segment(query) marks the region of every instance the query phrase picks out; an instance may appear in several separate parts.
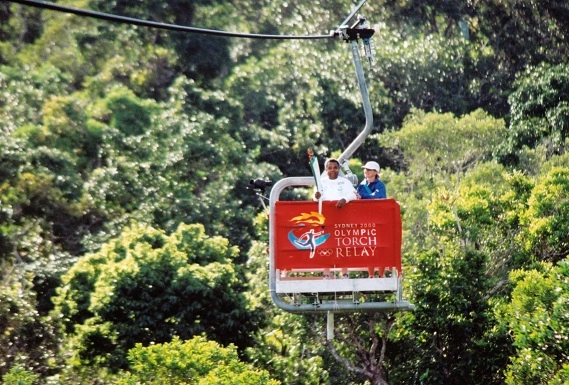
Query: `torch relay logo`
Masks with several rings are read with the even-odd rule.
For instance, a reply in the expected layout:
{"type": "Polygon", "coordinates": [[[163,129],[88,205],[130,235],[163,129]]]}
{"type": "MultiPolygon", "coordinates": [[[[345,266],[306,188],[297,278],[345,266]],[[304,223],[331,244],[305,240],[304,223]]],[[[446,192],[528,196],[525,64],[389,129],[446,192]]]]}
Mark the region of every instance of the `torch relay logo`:
{"type": "Polygon", "coordinates": [[[312,212],[308,213],[304,213],[289,220],[296,223],[297,227],[288,233],[288,238],[292,245],[301,250],[310,250],[310,258],[313,258],[317,247],[322,244],[328,239],[330,235],[329,233],[325,233],[323,229],[325,221],[325,217],[321,214],[317,212],[312,212]]]}

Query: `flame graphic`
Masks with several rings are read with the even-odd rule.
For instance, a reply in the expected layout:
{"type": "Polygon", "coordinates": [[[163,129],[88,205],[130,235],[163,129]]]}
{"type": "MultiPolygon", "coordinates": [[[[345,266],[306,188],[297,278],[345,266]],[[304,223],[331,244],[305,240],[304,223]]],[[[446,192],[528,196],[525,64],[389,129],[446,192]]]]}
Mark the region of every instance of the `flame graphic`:
{"type": "Polygon", "coordinates": [[[301,213],[301,215],[295,217],[289,220],[299,223],[303,223],[313,225],[323,225],[325,222],[325,217],[321,214],[313,211],[309,213],[301,213]]]}

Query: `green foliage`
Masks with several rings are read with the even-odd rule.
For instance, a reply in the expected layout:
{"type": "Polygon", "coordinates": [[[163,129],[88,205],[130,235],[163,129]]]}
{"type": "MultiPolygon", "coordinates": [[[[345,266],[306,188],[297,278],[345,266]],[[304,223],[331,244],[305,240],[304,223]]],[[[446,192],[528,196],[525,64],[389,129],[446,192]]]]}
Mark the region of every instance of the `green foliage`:
{"type": "MultiPolygon", "coordinates": [[[[262,242],[255,242],[248,253],[248,275],[249,289],[247,295],[252,307],[262,311],[265,316],[265,322],[259,325],[260,329],[254,334],[255,344],[246,351],[248,358],[258,366],[266,370],[283,383],[292,385],[319,384],[331,380],[328,371],[324,368],[325,362],[321,344],[314,345],[311,341],[314,337],[312,330],[314,325],[309,317],[287,313],[275,307],[267,290],[268,284],[268,253],[267,244],[262,242]]],[[[261,222],[267,226],[267,222],[264,218],[261,222]]],[[[267,231],[265,226],[263,232],[267,231]]]]}
{"type": "Polygon", "coordinates": [[[55,97],[44,103],[42,114],[43,118],[43,125],[26,133],[19,130],[15,132],[16,135],[25,136],[35,145],[39,147],[44,146],[60,150],[70,157],[74,164],[72,169],[73,174],[83,173],[93,168],[97,164],[101,139],[101,135],[95,130],[90,129],[91,125],[88,122],[88,117],[85,112],[85,101],[80,101],[74,97],[55,97]]]}
{"type": "Polygon", "coordinates": [[[299,60],[297,55],[291,55],[290,50],[277,47],[266,61],[259,61],[253,58],[240,68],[236,74],[229,79],[228,84],[234,97],[243,104],[243,121],[249,129],[244,131],[245,139],[249,145],[259,149],[258,160],[263,161],[277,161],[285,170],[285,174],[300,174],[297,167],[299,157],[304,157],[308,142],[318,136],[322,129],[320,125],[315,124],[318,107],[316,96],[303,97],[303,93],[310,89],[313,92],[318,90],[314,79],[303,78],[302,71],[295,71],[287,70],[284,63],[296,60],[295,67],[302,66],[305,70],[310,64],[307,59],[299,60]],[[294,107],[298,102],[303,108],[300,117],[283,112],[297,111],[294,107]],[[305,135],[308,127],[310,134],[305,135]],[[290,88],[291,83],[295,88],[290,88]]]}
{"type": "Polygon", "coordinates": [[[227,240],[220,237],[207,237],[201,225],[182,225],[175,232],[168,236],[162,231],[147,227],[135,226],[124,230],[120,237],[106,245],[98,252],[82,258],[62,279],[63,285],[55,299],[57,315],[61,317],[66,328],[73,355],[72,363],[77,366],[101,365],[115,370],[126,365],[126,352],[137,343],[145,345],[170,341],[174,335],[184,339],[204,333],[211,339],[223,344],[234,343],[242,349],[250,343],[248,334],[258,320],[253,313],[246,309],[246,302],[241,293],[242,287],[231,264],[238,252],[235,247],[230,247],[227,240]]]}
{"type": "Polygon", "coordinates": [[[495,119],[489,116],[482,110],[477,110],[469,114],[456,119],[451,113],[442,114],[417,111],[407,117],[401,130],[391,132],[382,136],[380,144],[401,149],[409,166],[409,172],[413,175],[413,180],[429,179],[449,185],[451,177],[458,181],[463,172],[474,166],[476,163],[490,158],[495,148],[504,137],[506,129],[503,121],[495,119]]]}
{"type": "Polygon", "coordinates": [[[141,384],[194,384],[199,385],[214,384],[236,385],[240,384],[261,385],[267,384],[276,385],[281,383],[269,377],[269,373],[263,370],[257,370],[240,361],[235,346],[231,345],[224,347],[213,341],[208,341],[204,336],[196,336],[185,342],[176,337],[171,342],[144,347],[139,343],[129,351],[128,355],[131,369],[124,378],[114,382],[118,385],[141,384]]]}
{"type": "MultiPolygon", "coordinates": [[[[167,34],[162,31],[153,29],[143,29],[137,30],[129,26],[144,43],[149,45],[158,43],[164,48],[170,50],[170,56],[176,56],[176,61],[167,66],[155,69],[165,69],[167,73],[176,72],[205,83],[211,82],[230,67],[231,59],[229,52],[230,40],[214,36],[203,37],[199,35],[175,32],[171,32],[167,34]]],[[[95,9],[109,13],[159,22],[182,25],[195,25],[195,17],[200,17],[198,22],[201,28],[222,29],[226,18],[212,17],[215,11],[197,15],[195,14],[203,7],[209,5],[209,1],[198,1],[189,3],[177,0],[169,0],[153,5],[143,4],[130,1],[116,2],[92,1],[90,5],[95,9]]],[[[172,76],[166,76],[171,82],[172,76]]],[[[152,69],[151,65],[145,68],[152,69]]]]}
{"type": "Polygon", "coordinates": [[[569,135],[569,78],[567,65],[562,64],[555,66],[543,65],[527,70],[516,84],[516,89],[509,99],[511,107],[511,121],[508,139],[501,150],[506,161],[514,162],[519,158],[518,151],[526,149],[531,149],[541,143],[547,148],[549,157],[553,154],[564,151],[564,141],[569,135]]]}
{"type": "Polygon", "coordinates": [[[524,241],[525,248],[540,260],[556,262],[566,257],[569,253],[569,237],[567,233],[569,213],[569,170],[565,168],[554,168],[537,181],[528,201],[528,208],[521,218],[521,224],[525,227],[520,239],[524,241]]]}
{"type": "Polygon", "coordinates": [[[441,191],[440,196],[440,200],[434,200],[431,207],[433,213],[431,217],[432,225],[435,232],[440,232],[442,239],[446,238],[444,234],[450,231],[447,238],[462,238],[465,245],[470,245],[480,241],[481,235],[482,227],[496,224],[492,221],[496,214],[489,205],[490,191],[482,187],[471,187],[459,192],[459,196],[455,198],[447,191],[441,191]]]}
{"type": "Polygon", "coordinates": [[[145,133],[149,128],[151,122],[149,109],[142,104],[130,90],[121,89],[110,93],[105,100],[106,107],[109,111],[111,117],[110,126],[118,130],[126,136],[141,135],[145,133]]]}
{"type": "Polygon", "coordinates": [[[256,342],[253,348],[249,348],[247,352],[248,357],[259,366],[269,371],[272,375],[283,383],[294,385],[314,384],[320,384],[326,381],[330,381],[330,376],[323,357],[324,352],[321,346],[313,344],[314,336],[310,330],[312,326],[309,321],[302,316],[290,314],[280,311],[269,310],[270,318],[264,328],[255,336],[256,342]]]}
{"type": "Polygon", "coordinates": [[[73,260],[73,255],[81,252],[83,247],[79,241],[86,230],[86,225],[90,220],[89,215],[83,216],[82,208],[76,200],[80,194],[81,180],[76,173],[75,165],[70,155],[59,150],[42,147],[35,149],[28,148],[25,141],[8,136],[2,144],[1,168],[7,167],[0,184],[0,229],[1,259],[6,272],[13,270],[21,274],[25,271],[33,272],[34,285],[26,287],[37,296],[37,309],[43,314],[52,307],[50,297],[53,293],[58,282],[58,276],[69,267],[73,260]]]}
{"type": "Polygon", "coordinates": [[[49,12],[44,14],[43,25],[43,29],[41,35],[30,44],[22,46],[16,56],[15,61],[26,66],[37,67],[47,64],[56,68],[67,75],[72,81],[76,85],[80,83],[84,76],[92,70],[92,64],[84,52],[75,39],[76,32],[82,28],[77,28],[80,24],[85,28],[89,29],[92,25],[92,21],[86,20],[75,16],[71,16],[56,12],[49,12]]]}
{"type": "Polygon", "coordinates": [[[28,277],[20,277],[15,270],[3,273],[3,282],[0,286],[0,337],[0,377],[3,378],[5,384],[32,384],[40,375],[44,377],[49,374],[57,360],[57,353],[59,341],[59,336],[56,330],[56,322],[50,318],[39,314],[34,293],[27,288],[33,285],[28,277]]]}
{"type": "MultiPolygon", "coordinates": [[[[526,265],[531,259],[519,240],[522,236],[523,229],[520,225],[520,219],[526,212],[529,198],[534,185],[531,179],[519,173],[510,173],[502,166],[494,162],[488,162],[477,164],[465,174],[455,189],[442,187],[437,187],[424,200],[424,207],[407,197],[403,197],[404,207],[411,205],[404,213],[404,224],[410,228],[405,245],[405,252],[408,256],[430,247],[456,249],[457,247],[478,250],[488,255],[492,262],[488,264],[489,280],[497,282],[506,279],[510,269],[526,265]],[[429,235],[429,243],[412,247],[413,243],[425,238],[414,234],[418,228],[429,235]]],[[[407,264],[414,265],[415,261],[411,258],[407,264]]]]}
{"type": "Polygon", "coordinates": [[[535,270],[512,272],[511,276],[514,286],[511,302],[505,306],[505,312],[500,321],[508,326],[512,333],[515,350],[506,374],[506,383],[510,385],[517,384],[542,384],[561,383],[566,380],[566,368],[569,362],[567,351],[569,351],[569,319],[567,313],[569,305],[569,262],[565,258],[555,266],[548,263],[540,263],[535,270]]]}
{"type": "Polygon", "coordinates": [[[0,64],[5,64],[13,59],[22,43],[28,43],[32,42],[41,34],[43,25],[41,17],[41,13],[38,9],[30,7],[22,7],[16,3],[6,2],[0,8],[0,18],[3,22],[0,26],[0,64]]]}
{"type": "Polygon", "coordinates": [[[428,207],[429,211],[429,226],[442,244],[451,245],[458,241],[461,246],[485,250],[489,253],[496,253],[502,240],[503,234],[496,234],[496,227],[507,229],[501,223],[508,214],[508,202],[512,204],[513,195],[507,179],[508,175],[503,167],[495,163],[480,163],[464,176],[456,190],[440,187],[435,190],[428,207]],[[502,197],[507,196],[507,200],[502,197]]]}
{"type": "MultiPolygon", "coordinates": [[[[334,339],[323,342],[327,347],[329,357],[324,357],[328,361],[326,366],[330,374],[331,383],[346,384],[363,383],[379,384],[386,383],[392,374],[388,372],[388,357],[393,353],[388,345],[397,315],[391,312],[362,312],[364,313],[336,314],[335,321],[334,339]]],[[[320,334],[324,335],[324,326],[321,322],[320,334]]]]}
{"type": "MultiPolygon", "coordinates": [[[[28,369],[53,383],[111,383],[119,377],[105,369],[127,368],[127,351],[139,342],[138,352],[165,343],[159,355],[168,356],[173,335],[183,339],[202,334],[225,345],[234,341],[239,350],[285,384],[354,383],[315,337],[319,329],[307,318],[283,313],[273,308],[266,286],[266,235],[255,226],[268,226],[256,196],[245,188],[253,177],[277,180],[284,175],[309,175],[305,148],[312,147],[321,157],[339,153],[359,132],[364,121],[348,45],[337,41],[227,39],[120,24],[4,2],[0,3],[0,262],[3,272],[1,346],[17,347],[17,353],[5,355],[2,371],[28,369]],[[64,323],[65,343],[59,346],[77,367],[57,367],[53,319],[46,318],[61,274],[68,271],[55,303],[64,323]],[[244,276],[252,289],[245,296],[244,276]],[[68,272],[76,257],[85,256],[68,272]]],[[[497,325],[491,310],[505,311],[501,304],[511,305],[508,272],[544,260],[560,263],[567,253],[565,195],[567,131],[566,64],[567,5],[562,0],[479,1],[475,2],[381,0],[367,3],[361,11],[376,28],[376,63],[366,72],[376,133],[362,145],[352,162],[356,168],[363,159],[378,159],[390,194],[400,201],[404,216],[405,288],[418,308],[415,314],[402,314],[384,360],[393,383],[502,383],[514,331],[506,321],[497,325]],[[492,162],[498,149],[506,168],[492,162]]],[[[301,0],[169,1],[161,2],[63,0],[60,4],[168,23],[226,30],[281,34],[326,34],[348,14],[350,3],[334,0],[323,5],[301,0]]],[[[566,346],[552,339],[545,350],[516,346],[508,373],[542,381],[536,373],[540,364],[548,382],[558,384],[567,379],[567,364],[546,350],[566,346]]],[[[199,378],[203,383],[270,381],[231,360],[199,378]],[[241,373],[230,380],[225,374],[237,364],[241,373]]],[[[157,357],[147,371],[126,373],[124,380],[138,381],[163,364],[157,357]]],[[[374,334],[360,329],[366,318],[355,316],[351,330],[366,341],[374,334]]],[[[358,353],[337,347],[352,360],[358,353]]]]}
{"type": "Polygon", "coordinates": [[[502,204],[507,208],[506,221],[510,227],[514,228],[518,227],[521,214],[526,211],[528,202],[535,184],[533,180],[527,176],[519,172],[514,171],[514,172],[506,176],[506,180],[511,187],[511,191],[505,193],[502,199],[502,204]]]}
{"type": "Polygon", "coordinates": [[[469,17],[475,15],[475,10],[473,5],[469,3],[460,3],[449,1],[423,1],[417,0],[403,1],[392,0],[388,2],[390,5],[391,17],[400,20],[404,20],[411,25],[418,27],[431,32],[441,31],[447,36],[452,33],[456,33],[460,22],[469,17]]]}
{"type": "Polygon", "coordinates": [[[14,366],[11,370],[2,377],[3,384],[8,385],[33,385],[37,380],[39,376],[30,371],[29,371],[24,368],[20,366],[14,366]]]}
{"type": "Polygon", "coordinates": [[[562,368],[558,371],[557,372],[554,377],[549,383],[549,385],[562,385],[567,382],[567,378],[569,378],[569,364],[563,364],[562,368]]]}
{"type": "Polygon", "coordinates": [[[45,64],[32,68],[21,68],[17,66],[0,66],[0,99],[2,103],[0,110],[0,132],[4,137],[22,126],[35,125],[41,123],[42,118],[41,114],[44,102],[52,96],[64,93],[69,90],[69,76],[51,65],[45,64]]]}
{"type": "MultiPolygon", "coordinates": [[[[360,94],[353,81],[354,71],[350,61],[349,52],[345,45],[313,47],[293,41],[284,43],[272,49],[269,55],[261,60],[255,57],[238,67],[227,81],[231,96],[241,103],[243,112],[244,139],[250,148],[258,149],[257,160],[278,164],[284,175],[307,175],[309,171],[306,160],[306,149],[311,146],[318,155],[329,156],[340,148],[345,148],[359,133],[364,125],[360,94]]],[[[371,84],[369,88],[374,109],[379,111],[389,109],[389,101],[384,86],[371,84]]]]}
{"type": "Polygon", "coordinates": [[[474,100],[477,95],[475,90],[469,88],[469,80],[472,75],[467,71],[473,64],[469,56],[469,47],[461,37],[456,35],[452,37],[444,36],[437,34],[408,34],[398,29],[392,29],[382,24],[378,38],[381,43],[376,45],[377,55],[373,70],[374,78],[377,77],[388,90],[394,107],[393,120],[389,122],[388,127],[398,127],[409,112],[413,109],[432,111],[448,112],[452,114],[461,115],[473,110],[476,106],[474,100]]]}
{"type": "Polygon", "coordinates": [[[474,52],[484,52],[486,57],[474,64],[470,69],[474,79],[473,88],[477,89],[479,100],[488,106],[487,110],[504,114],[507,110],[506,100],[509,94],[507,90],[518,72],[522,71],[526,66],[537,64],[541,62],[562,63],[567,55],[567,46],[564,35],[568,25],[568,12],[566,3],[561,0],[548,1],[542,0],[526,0],[511,2],[480,1],[476,3],[445,1],[410,1],[388,0],[381,2],[386,9],[386,19],[398,26],[412,27],[412,31],[442,36],[447,38],[461,35],[468,41],[474,52]]]}
{"type": "Polygon", "coordinates": [[[499,367],[506,358],[503,351],[503,337],[489,333],[488,324],[493,322],[489,318],[490,310],[485,295],[488,289],[488,282],[484,279],[487,257],[479,252],[455,250],[443,254],[434,251],[422,253],[417,259],[419,263],[406,271],[406,279],[411,290],[410,299],[417,307],[415,311],[405,314],[398,326],[394,338],[399,344],[393,347],[396,351],[389,360],[393,366],[390,372],[390,380],[404,384],[411,384],[419,381],[424,384],[459,384],[500,383],[499,374],[492,368],[499,367]]]}
{"type": "Polygon", "coordinates": [[[11,208],[11,220],[18,225],[43,218],[48,221],[40,221],[39,225],[45,232],[46,239],[50,239],[48,232],[52,234],[50,241],[73,253],[80,251],[81,247],[77,238],[80,234],[81,228],[79,227],[83,220],[77,200],[80,182],[73,170],[73,163],[65,153],[43,147],[32,153],[25,154],[32,157],[33,165],[29,164],[19,175],[3,184],[0,189],[3,204],[11,208]],[[54,236],[63,236],[57,241],[54,236]],[[32,171],[35,165],[35,172],[32,171]]]}
{"type": "Polygon", "coordinates": [[[568,27],[568,13],[567,4],[561,0],[524,0],[513,2],[502,2],[484,1],[478,5],[476,17],[470,27],[477,40],[482,42],[486,40],[492,48],[494,57],[499,60],[493,66],[496,72],[505,74],[511,79],[525,68],[544,62],[555,63],[563,63],[567,54],[567,46],[565,42],[565,32],[568,27]]]}
{"type": "MultiPolygon", "coordinates": [[[[244,152],[240,133],[235,132],[234,122],[227,119],[238,115],[234,103],[222,93],[203,90],[187,79],[179,78],[169,91],[171,97],[167,104],[159,105],[151,100],[141,99],[123,87],[111,89],[108,95],[89,107],[87,126],[89,132],[101,145],[98,149],[96,160],[98,166],[86,178],[82,203],[93,210],[93,215],[112,222],[111,228],[123,226],[132,218],[172,231],[182,222],[202,222],[205,217],[211,218],[204,224],[209,232],[225,236],[241,246],[247,247],[245,234],[252,230],[250,222],[253,215],[249,207],[257,204],[256,197],[244,188],[252,176],[250,159],[244,152]],[[233,223],[233,227],[224,224],[233,223]]],[[[88,242],[94,250],[105,240],[95,233],[88,242]]],[[[260,166],[253,172],[259,172],[268,167],[260,166]]],[[[276,175],[273,166],[269,175],[276,175]]]]}

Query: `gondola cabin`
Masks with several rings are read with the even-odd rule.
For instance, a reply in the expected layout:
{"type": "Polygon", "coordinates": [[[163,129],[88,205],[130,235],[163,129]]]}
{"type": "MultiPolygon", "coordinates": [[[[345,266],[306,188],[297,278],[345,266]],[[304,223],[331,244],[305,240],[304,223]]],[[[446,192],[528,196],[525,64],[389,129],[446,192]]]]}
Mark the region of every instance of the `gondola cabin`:
{"type": "Polygon", "coordinates": [[[292,312],[390,311],[410,310],[413,306],[402,300],[402,280],[401,257],[402,230],[399,204],[394,199],[356,200],[339,209],[333,201],[323,202],[320,209],[318,202],[308,201],[280,201],[279,197],[284,188],[291,186],[307,186],[315,183],[311,177],[284,178],[276,183],[271,192],[270,203],[270,289],[274,302],[283,309],[292,312]]]}

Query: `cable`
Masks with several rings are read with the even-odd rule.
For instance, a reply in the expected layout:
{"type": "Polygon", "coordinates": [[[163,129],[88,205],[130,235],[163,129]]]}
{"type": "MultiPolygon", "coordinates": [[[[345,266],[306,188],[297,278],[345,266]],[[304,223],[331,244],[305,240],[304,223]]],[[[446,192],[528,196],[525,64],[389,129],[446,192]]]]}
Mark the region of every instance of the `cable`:
{"type": "Polygon", "coordinates": [[[43,1],[35,0],[6,0],[8,1],[34,7],[62,12],[71,13],[76,15],[89,17],[98,19],[147,27],[194,33],[230,37],[265,39],[318,39],[335,38],[334,31],[327,35],[275,35],[259,34],[239,33],[199,28],[149,21],[99,12],[71,7],[43,1]]]}

